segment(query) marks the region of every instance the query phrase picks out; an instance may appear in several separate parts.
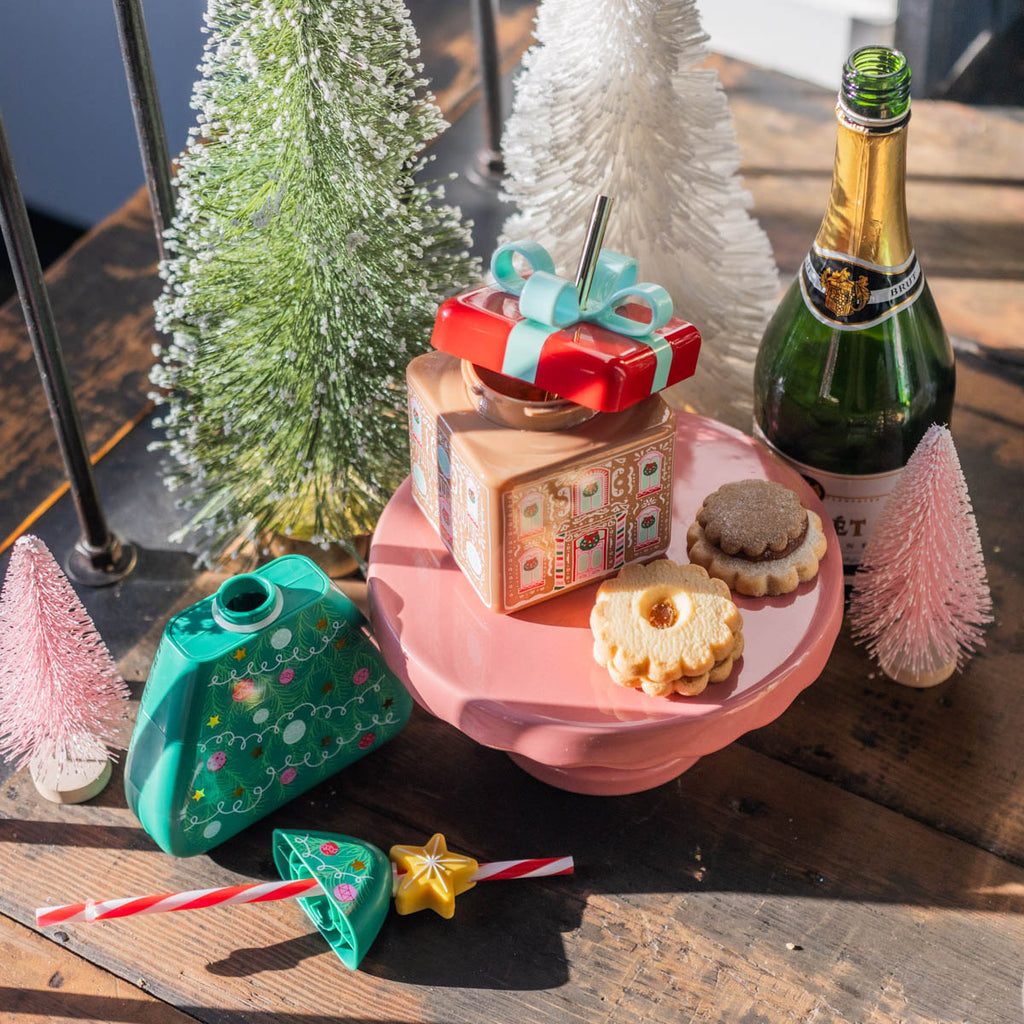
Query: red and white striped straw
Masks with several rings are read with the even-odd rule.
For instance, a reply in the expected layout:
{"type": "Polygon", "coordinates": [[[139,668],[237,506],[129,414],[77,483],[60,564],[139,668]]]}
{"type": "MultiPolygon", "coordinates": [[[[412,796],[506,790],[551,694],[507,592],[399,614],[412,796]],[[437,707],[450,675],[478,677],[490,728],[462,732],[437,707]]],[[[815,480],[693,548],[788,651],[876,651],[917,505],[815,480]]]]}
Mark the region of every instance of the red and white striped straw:
{"type": "Polygon", "coordinates": [[[142,914],[206,908],[220,905],[237,904],[276,900],[303,895],[311,896],[324,892],[314,878],[278,882],[249,884],[137,897],[120,898],[99,902],[92,900],[80,903],[36,909],[36,926],[44,927],[61,923],[88,922],[142,914]]]}
{"type": "MultiPolygon", "coordinates": [[[[301,896],[311,897],[325,892],[315,878],[307,878],[280,882],[258,883],[108,900],[100,902],[90,900],[80,903],[36,909],[36,926],[45,927],[62,923],[91,922],[141,914],[201,909],[217,906],[270,901],[301,896]]],[[[490,862],[481,864],[471,879],[475,881],[527,878],[572,874],[575,866],[571,857],[490,862]]]]}
{"type": "Polygon", "coordinates": [[[471,877],[473,881],[518,879],[573,874],[574,870],[573,857],[569,857],[499,861],[480,864],[477,870],[471,877]]]}

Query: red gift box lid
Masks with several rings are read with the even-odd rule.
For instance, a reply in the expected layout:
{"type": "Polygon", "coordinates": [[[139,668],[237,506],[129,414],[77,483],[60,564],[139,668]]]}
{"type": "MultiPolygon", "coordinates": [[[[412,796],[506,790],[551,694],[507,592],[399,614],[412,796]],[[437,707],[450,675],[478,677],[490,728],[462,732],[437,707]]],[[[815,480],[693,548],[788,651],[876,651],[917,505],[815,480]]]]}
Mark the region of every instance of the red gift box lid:
{"type": "MultiPolygon", "coordinates": [[[[510,372],[505,359],[510,330],[525,318],[520,314],[518,297],[496,286],[484,286],[446,300],[440,307],[431,340],[433,347],[495,372],[526,380],[540,389],[598,411],[620,411],[694,374],[700,346],[700,334],[692,324],[674,317],[646,338],[631,338],[585,320],[560,330],[553,328],[541,347],[533,378],[510,372]]],[[[649,320],[651,311],[640,303],[628,303],[617,312],[640,323],[649,320]]]]}

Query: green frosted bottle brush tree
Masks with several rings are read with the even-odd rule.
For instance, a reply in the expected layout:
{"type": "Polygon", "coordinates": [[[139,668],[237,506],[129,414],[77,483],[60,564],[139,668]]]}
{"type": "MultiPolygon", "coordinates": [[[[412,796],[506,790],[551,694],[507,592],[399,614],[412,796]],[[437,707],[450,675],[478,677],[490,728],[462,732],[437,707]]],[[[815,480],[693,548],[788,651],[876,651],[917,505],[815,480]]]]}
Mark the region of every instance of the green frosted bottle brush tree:
{"type": "Polygon", "coordinates": [[[157,327],[168,336],[150,377],[167,403],[161,447],[169,454],[168,486],[183,487],[190,518],[182,534],[194,537],[201,561],[209,563],[240,536],[255,543],[275,532],[324,544],[367,533],[407,469],[404,370],[409,358],[426,349],[438,303],[480,276],[469,254],[469,230],[457,209],[444,205],[442,185],[424,182],[425,147],[446,125],[424,88],[417,38],[402,0],[311,0],[294,6],[278,0],[209,0],[205,19],[208,37],[192,102],[199,115],[177,173],[178,207],[160,272],[165,286],[156,304],[157,327]]]}

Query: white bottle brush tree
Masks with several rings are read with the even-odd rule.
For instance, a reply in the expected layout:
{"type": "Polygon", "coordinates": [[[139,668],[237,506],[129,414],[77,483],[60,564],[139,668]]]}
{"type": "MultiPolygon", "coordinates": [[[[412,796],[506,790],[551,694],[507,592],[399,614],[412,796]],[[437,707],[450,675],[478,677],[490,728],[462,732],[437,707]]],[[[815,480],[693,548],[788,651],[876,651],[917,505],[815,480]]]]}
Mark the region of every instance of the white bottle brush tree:
{"type": "Polygon", "coordinates": [[[543,0],[536,23],[537,44],[526,56],[503,139],[506,168],[505,194],[519,209],[504,224],[505,240],[534,239],[549,248],[560,275],[573,275],[594,194],[603,193],[615,198],[616,211],[604,245],[638,259],[640,279],[663,285],[673,298],[677,315],[694,323],[702,331],[703,344],[695,378],[680,386],[680,396],[695,408],[750,431],[753,364],[763,329],[777,298],[777,273],[767,236],[748,212],[752,199],[737,180],[740,155],[726,97],[714,69],[699,67],[708,54],[695,0],[543,0]]]}
{"type": "Polygon", "coordinates": [[[888,677],[914,687],[932,686],[948,678],[982,640],[983,625],[991,620],[992,605],[980,540],[967,487],[950,431],[934,424],[920,441],[880,515],[854,579],[849,615],[854,637],[864,642],[888,677]]]}
{"type": "Polygon", "coordinates": [[[105,785],[111,771],[106,746],[123,746],[122,729],[127,718],[129,693],[90,617],[43,541],[26,534],[13,547],[0,596],[0,754],[18,768],[29,766],[37,787],[49,798],[63,803],[89,799],[105,785]]]}
{"type": "Polygon", "coordinates": [[[324,544],[368,532],[407,468],[404,370],[409,359],[426,348],[439,301],[479,278],[459,211],[441,204],[442,186],[422,182],[424,145],[444,129],[443,117],[424,92],[416,34],[401,0],[209,0],[206,21],[209,36],[192,101],[199,119],[177,174],[178,207],[161,273],[166,286],[156,305],[158,329],[171,334],[151,378],[167,395],[165,448],[172,457],[168,485],[187,485],[188,524],[207,563],[239,536],[262,543],[274,531],[324,544]]]}

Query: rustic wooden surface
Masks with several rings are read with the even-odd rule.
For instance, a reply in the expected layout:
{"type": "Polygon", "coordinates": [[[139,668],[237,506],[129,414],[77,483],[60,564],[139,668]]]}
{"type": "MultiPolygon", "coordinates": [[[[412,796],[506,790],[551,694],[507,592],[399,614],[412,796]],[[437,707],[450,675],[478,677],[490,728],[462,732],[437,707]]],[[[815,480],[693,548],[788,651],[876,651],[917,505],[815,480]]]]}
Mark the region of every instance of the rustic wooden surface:
{"type": "MultiPolygon", "coordinates": [[[[1017,538],[1024,446],[1019,327],[1023,310],[1024,123],[996,112],[918,101],[912,126],[910,199],[914,233],[944,316],[961,350],[953,431],[975,505],[996,607],[986,646],[960,675],[932,690],[915,691],[884,681],[844,629],[825,673],[782,717],[654,791],[615,799],[578,796],[550,788],[421,711],[382,752],[358,763],[207,856],[176,861],[157,850],[125,806],[120,776],[91,804],[62,808],[41,803],[25,773],[9,776],[0,791],[0,1021],[332,1022],[641,1021],[1018,1024],[1022,1014],[1024,927],[1023,558],[1017,538]],[[575,877],[478,888],[460,898],[453,922],[428,914],[389,919],[358,973],[347,972],[293,902],[34,931],[33,907],[89,897],[105,898],[274,877],[269,841],[272,828],[306,826],[363,836],[382,847],[444,831],[451,846],[481,859],[572,853],[579,867],[575,877]]],[[[748,184],[785,276],[794,270],[814,232],[827,190],[834,130],[827,92],[718,60],[733,105],[748,184]]],[[[130,207],[74,253],[59,275],[90,280],[112,265],[137,285],[66,314],[80,325],[138,323],[138,362],[127,355],[123,374],[143,376],[148,345],[143,308],[153,269],[121,218],[144,218],[130,207]]],[[[161,628],[156,621],[120,663],[138,696],[161,628]]],[[[202,575],[175,601],[182,606],[212,591],[218,578],[202,575]]],[[[117,376],[93,374],[113,394],[117,376]]],[[[5,487],[22,471],[6,463],[5,487]]]]}

